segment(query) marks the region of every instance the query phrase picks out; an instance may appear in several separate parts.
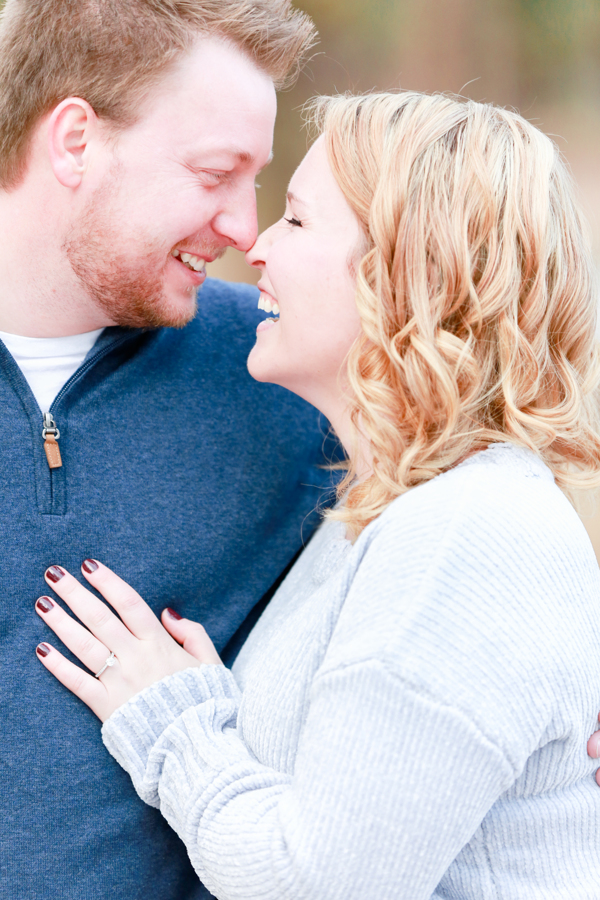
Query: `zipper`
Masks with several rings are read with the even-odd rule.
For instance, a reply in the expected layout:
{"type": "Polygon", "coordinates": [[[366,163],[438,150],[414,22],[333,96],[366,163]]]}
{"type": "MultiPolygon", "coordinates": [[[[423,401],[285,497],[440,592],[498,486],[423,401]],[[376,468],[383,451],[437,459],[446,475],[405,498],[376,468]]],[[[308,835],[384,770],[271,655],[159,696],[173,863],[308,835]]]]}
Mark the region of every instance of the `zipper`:
{"type": "MultiPolygon", "coordinates": [[[[49,410],[43,414],[43,424],[42,435],[44,439],[44,447],[50,470],[60,468],[63,464],[58,443],[60,433],[52,414],[49,410]]],[[[85,372],[118,346],[128,340],[130,336],[126,335],[113,342],[85,362],[71,377],[63,386],[51,404],[51,409],[57,405],[73,383],[78,380],[85,372]]]]}
{"type": "Polygon", "coordinates": [[[121,345],[129,340],[132,335],[127,334],[119,337],[105,347],[87,360],[70,378],[61,389],[51,404],[50,411],[55,408],[65,394],[70,388],[73,383],[77,381],[92,367],[100,360],[121,345]]]}
{"type": "Polygon", "coordinates": [[[125,334],[114,340],[86,361],[71,377],[65,384],[54,399],[48,412],[43,412],[43,421],[42,434],[49,473],[49,507],[43,502],[43,514],[62,515],[66,512],[64,492],[65,488],[63,463],[58,443],[60,432],[55,420],[53,411],[71,386],[76,382],[91,368],[104,357],[108,355],[131,338],[131,334],[125,334]]]}
{"type": "Polygon", "coordinates": [[[58,443],[60,436],[60,432],[56,425],[55,421],[50,412],[43,413],[43,424],[42,435],[45,441],[44,447],[48,464],[51,470],[63,467],[60,450],[58,443]]]}

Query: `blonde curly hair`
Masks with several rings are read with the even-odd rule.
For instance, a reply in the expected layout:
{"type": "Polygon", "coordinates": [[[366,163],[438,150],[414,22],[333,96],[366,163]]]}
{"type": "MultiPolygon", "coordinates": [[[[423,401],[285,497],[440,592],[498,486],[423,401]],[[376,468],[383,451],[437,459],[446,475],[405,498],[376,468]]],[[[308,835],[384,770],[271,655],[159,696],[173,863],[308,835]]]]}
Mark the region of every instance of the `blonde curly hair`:
{"type": "Polygon", "coordinates": [[[355,437],[368,440],[373,458],[371,475],[358,482],[351,452],[348,472],[339,489],[347,502],[330,515],[344,521],[355,536],[400,494],[435,477],[491,443],[508,441],[535,451],[551,469],[558,485],[567,491],[600,485],[600,439],[595,388],[598,380],[597,303],[594,266],[569,173],[553,141],[513,111],[446,96],[405,92],[318,98],[310,103],[309,119],[325,139],[333,174],[364,229],[365,244],[357,271],[356,300],[363,332],[351,350],[346,364],[355,437]]]}

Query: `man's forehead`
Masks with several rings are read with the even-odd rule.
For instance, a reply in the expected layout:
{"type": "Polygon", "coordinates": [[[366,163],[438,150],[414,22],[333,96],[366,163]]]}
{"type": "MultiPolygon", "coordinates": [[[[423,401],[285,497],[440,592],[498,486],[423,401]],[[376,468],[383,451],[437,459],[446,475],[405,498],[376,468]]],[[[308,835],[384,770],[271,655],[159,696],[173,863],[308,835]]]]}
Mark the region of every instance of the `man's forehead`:
{"type": "Polygon", "coordinates": [[[235,47],[210,38],[206,38],[197,42],[195,46],[178,60],[155,87],[149,98],[149,103],[162,103],[162,113],[165,106],[172,109],[182,104],[186,106],[204,107],[207,114],[216,121],[243,120],[248,117],[269,115],[275,102],[275,89],[272,79],[242,52],[235,47]]]}
{"type": "Polygon", "coordinates": [[[231,49],[207,41],[192,52],[170,72],[147,100],[147,107],[137,126],[148,146],[160,145],[192,167],[205,165],[218,167],[222,159],[228,167],[260,170],[267,164],[272,145],[276,105],[276,97],[272,80],[247,59],[231,49]]]}

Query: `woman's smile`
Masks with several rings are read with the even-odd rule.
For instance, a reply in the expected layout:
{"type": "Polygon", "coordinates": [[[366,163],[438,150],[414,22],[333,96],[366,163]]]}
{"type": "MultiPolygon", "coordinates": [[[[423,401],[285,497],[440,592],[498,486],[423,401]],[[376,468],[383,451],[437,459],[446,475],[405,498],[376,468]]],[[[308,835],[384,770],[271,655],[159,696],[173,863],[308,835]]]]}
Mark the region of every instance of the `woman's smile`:
{"type": "Polygon", "coordinates": [[[275,315],[279,315],[280,310],[278,301],[259,284],[260,294],[258,304],[258,308],[268,313],[274,313],[275,315]]]}
{"type": "Polygon", "coordinates": [[[339,376],[349,349],[360,332],[360,322],[355,303],[355,281],[348,262],[363,239],[361,226],[332,174],[323,140],[318,140],[292,177],[284,217],[262,233],[246,257],[249,264],[261,270],[259,309],[277,315],[281,309],[281,319],[267,318],[257,327],[257,342],[248,359],[249,372],[256,380],[275,383],[294,391],[323,411],[331,421],[340,403],[339,376]],[[260,336],[266,331],[273,333],[266,343],[260,336]]]}

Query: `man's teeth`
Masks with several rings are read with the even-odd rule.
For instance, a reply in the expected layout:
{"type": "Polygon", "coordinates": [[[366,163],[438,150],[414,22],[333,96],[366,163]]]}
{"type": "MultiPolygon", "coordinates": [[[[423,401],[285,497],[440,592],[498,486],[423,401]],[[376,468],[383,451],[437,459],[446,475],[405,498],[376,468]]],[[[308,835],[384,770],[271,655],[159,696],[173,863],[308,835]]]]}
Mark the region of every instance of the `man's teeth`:
{"type": "Polygon", "coordinates": [[[268,313],[273,313],[278,316],[280,312],[279,306],[277,302],[273,301],[265,294],[261,293],[258,302],[258,308],[268,313]]]}
{"type": "Polygon", "coordinates": [[[172,250],[172,256],[181,260],[186,266],[194,271],[198,272],[203,270],[205,266],[205,260],[194,255],[186,252],[181,253],[179,250],[172,250]]]}

